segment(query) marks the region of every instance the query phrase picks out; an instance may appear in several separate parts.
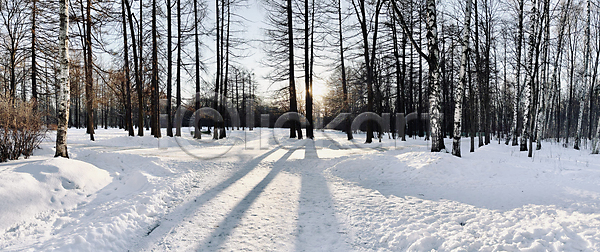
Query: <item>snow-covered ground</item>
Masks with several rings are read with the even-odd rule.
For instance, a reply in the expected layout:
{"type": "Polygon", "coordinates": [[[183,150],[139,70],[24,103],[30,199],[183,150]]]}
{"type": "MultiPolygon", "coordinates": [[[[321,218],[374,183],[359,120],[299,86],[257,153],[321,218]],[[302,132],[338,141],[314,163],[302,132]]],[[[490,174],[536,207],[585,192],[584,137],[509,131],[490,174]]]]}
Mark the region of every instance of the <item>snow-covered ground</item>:
{"type": "Polygon", "coordinates": [[[535,151],[533,158],[513,147],[493,142],[469,154],[469,139],[463,141],[463,158],[456,158],[447,153],[429,153],[428,142],[418,138],[402,142],[384,137],[382,143],[362,144],[365,135],[357,135],[356,143],[347,142],[343,133],[331,131],[317,131],[315,140],[286,140],[286,130],[277,130],[274,139],[272,129],[256,129],[250,132],[230,131],[228,140],[195,142],[189,140],[187,132],[183,138],[128,137],[125,131],[97,129],[96,142],[90,142],[84,130],[70,129],[68,141],[71,159],[53,158],[53,132],[31,159],[0,163],[0,251],[166,251],[467,251],[600,251],[600,155],[590,155],[588,150],[576,151],[545,142],[541,151],[535,151]]]}

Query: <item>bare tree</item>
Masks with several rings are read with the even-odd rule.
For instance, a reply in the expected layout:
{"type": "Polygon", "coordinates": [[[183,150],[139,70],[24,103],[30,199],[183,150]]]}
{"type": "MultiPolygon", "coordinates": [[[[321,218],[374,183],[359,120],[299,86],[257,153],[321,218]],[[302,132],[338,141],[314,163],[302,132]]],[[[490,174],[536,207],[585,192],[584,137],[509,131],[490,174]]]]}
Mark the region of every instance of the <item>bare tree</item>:
{"type": "Polygon", "coordinates": [[[440,101],[440,80],[439,57],[439,53],[437,33],[437,23],[436,4],[435,0],[426,0],[426,19],[427,23],[426,27],[427,31],[428,50],[428,54],[425,54],[414,39],[402,15],[402,13],[393,0],[394,9],[397,13],[405,33],[409,38],[415,49],[419,54],[423,58],[428,62],[429,68],[428,76],[430,85],[429,110],[431,129],[431,152],[438,152],[445,149],[442,131],[442,123],[440,101]]]}
{"type": "Polygon", "coordinates": [[[161,137],[160,116],[160,112],[158,76],[159,72],[158,65],[158,56],[157,33],[157,11],[156,0],[153,0],[152,3],[152,72],[151,93],[152,91],[151,100],[151,125],[154,137],[159,138],[161,137]]]}
{"type": "Polygon", "coordinates": [[[32,17],[31,40],[31,77],[32,95],[32,99],[34,102],[34,109],[37,109],[37,101],[38,97],[37,84],[37,77],[36,44],[36,24],[37,4],[37,0],[32,0],[32,17]]]}
{"type": "MultiPolygon", "coordinates": [[[[123,0],[125,4],[127,11],[129,26],[131,34],[134,62],[134,71],[137,95],[138,97],[138,136],[144,136],[144,127],[143,94],[143,85],[141,79],[141,75],[142,75],[141,71],[142,65],[141,67],[141,62],[138,58],[137,52],[135,31],[133,21],[133,16],[131,11],[131,7],[128,0],[123,0]],[[140,63],[138,66],[138,61],[140,63]]],[[[143,43],[140,40],[139,43],[143,43]]]]}
{"type": "MultiPolygon", "coordinates": [[[[342,82],[343,101],[344,111],[350,113],[351,111],[348,99],[348,90],[345,61],[344,54],[345,49],[344,46],[343,25],[342,12],[342,0],[338,0],[337,3],[338,25],[339,42],[340,56],[340,63],[342,82]]],[[[346,129],[345,129],[347,136],[348,141],[353,139],[351,128],[351,121],[349,117],[346,121],[346,129]]]]}
{"type": "MultiPolygon", "coordinates": [[[[515,83],[514,94],[513,113],[513,117],[511,129],[509,133],[512,134],[512,146],[518,145],[518,119],[520,118],[518,115],[521,98],[520,82],[521,72],[521,53],[524,34],[523,28],[524,10],[524,0],[518,0],[518,15],[517,28],[518,32],[516,44],[516,58],[515,83]]],[[[511,137],[507,137],[506,145],[507,144],[511,137]]]]}
{"type": "Polygon", "coordinates": [[[167,0],[167,49],[167,88],[166,86],[167,92],[167,136],[173,137],[173,133],[172,110],[172,56],[172,26],[171,22],[172,16],[171,11],[172,7],[171,0],[167,0]]]}
{"type": "Polygon", "coordinates": [[[69,23],[68,8],[69,4],[68,0],[59,0],[59,18],[60,22],[59,35],[59,55],[60,71],[59,93],[58,122],[55,157],[63,157],[68,158],[67,143],[67,131],[69,114],[70,100],[69,66],[69,50],[68,27],[69,23]]]}
{"type": "Polygon", "coordinates": [[[462,105],[464,94],[464,89],[467,83],[466,73],[469,51],[470,24],[471,8],[471,0],[467,0],[465,4],[465,19],[463,27],[463,37],[461,42],[462,50],[461,62],[459,76],[459,81],[458,85],[455,90],[455,105],[454,124],[453,145],[452,154],[459,157],[461,156],[461,152],[460,145],[462,135],[461,134],[462,105]]]}
{"type": "Polygon", "coordinates": [[[94,102],[95,94],[93,84],[93,74],[92,74],[94,63],[93,65],[92,52],[93,48],[92,48],[91,9],[91,0],[87,0],[86,11],[86,19],[85,23],[86,27],[85,32],[85,46],[87,50],[85,55],[86,59],[86,65],[85,69],[86,73],[86,83],[85,87],[86,99],[87,123],[87,132],[90,136],[90,140],[94,142],[94,102]]]}
{"type": "MultiPolygon", "coordinates": [[[[176,101],[177,109],[181,109],[181,71],[182,59],[181,57],[182,51],[181,49],[183,45],[182,42],[182,31],[181,14],[182,16],[181,9],[181,0],[177,0],[177,57],[176,80],[176,101]]],[[[180,125],[176,125],[176,136],[181,137],[181,129],[180,125]]]]}
{"type": "MultiPolygon", "coordinates": [[[[307,138],[314,139],[313,124],[313,115],[312,108],[313,104],[312,91],[312,62],[311,57],[309,53],[309,48],[312,52],[314,45],[310,38],[313,38],[314,34],[314,24],[310,27],[309,22],[314,19],[314,13],[312,17],[309,12],[309,0],[304,0],[304,56],[305,84],[305,98],[306,116],[308,123],[306,129],[306,134],[307,138]]],[[[314,1],[312,7],[314,11],[314,1]]]]}
{"type": "Polygon", "coordinates": [[[131,92],[130,74],[129,61],[129,56],[127,36],[127,28],[125,4],[125,0],[121,0],[122,13],[121,11],[122,17],[123,35],[124,57],[125,87],[126,96],[125,99],[125,111],[126,109],[125,118],[125,123],[130,136],[134,136],[134,133],[132,117],[131,92]]]}
{"type": "Polygon", "coordinates": [[[580,107],[578,116],[576,136],[574,144],[574,149],[580,150],[580,142],[583,132],[583,120],[585,108],[588,102],[592,102],[587,99],[591,97],[586,95],[586,90],[589,83],[589,77],[588,72],[590,53],[590,30],[591,18],[590,1],[588,0],[587,3],[587,15],[585,31],[585,46],[584,59],[583,80],[582,101],[584,102],[580,102],[580,107]]]}
{"type": "MultiPolygon", "coordinates": [[[[362,38],[363,55],[367,72],[366,80],[367,88],[367,111],[373,112],[373,89],[374,75],[373,71],[375,59],[375,53],[377,46],[377,34],[379,26],[379,16],[383,3],[381,0],[377,0],[375,4],[375,9],[373,14],[374,18],[373,25],[373,31],[371,47],[369,45],[369,28],[371,25],[371,20],[367,20],[367,16],[366,12],[368,6],[365,0],[353,0],[352,3],[360,26],[362,38]]],[[[372,122],[368,121],[367,124],[367,128],[366,143],[371,143],[374,136],[372,122]]]]}
{"type": "MultiPolygon", "coordinates": [[[[195,51],[195,92],[196,90],[195,97],[195,107],[194,105],[196,111],[200,109],[200,95],[199,97],[200,91],[200,60],[199,37],[199,31],[198,29],[199,25],[198,23],[199,19],[198,4],[198,0],[193,0],[194,14],[194,33],[195,45],[194,43],[195,51]]],[[[194,138],[201,139],[201,128],[199,127],[194,130],[194,138]]]]}
{"type": "Polygon", "coordinates": [[[26,1],[0,0],[0,16],[2,24],[2,34],[0,37],[0,48],[6,51],[8,59],[4,67],[8,72],[9,77],[7,81],[8,85],[9,96],[13,102],[17,97],[17,84],[21,82],[19,74],[17,71],[27,58],[26,50],[23,50],[28,38],[27,35],[27,21],[28,17],[26,11],[26,1]]]}
{"type": "MultiPolygon", "coordinates": [[[[298,112],[297,106],[296,89],[295,85],[294,60],[294,49],[293,26],[293,17],[292,2],[291,0],[287,0],[286,12],[287,14],[287,24],[288,41],[289,63],[289,82],[290,104],[290,112],[298,112]]],[[[292,122],[290,129],[290,138],[295,138],[297,133],[298,139],[302,139],[301,125],[294,122],[292,122]]]]}

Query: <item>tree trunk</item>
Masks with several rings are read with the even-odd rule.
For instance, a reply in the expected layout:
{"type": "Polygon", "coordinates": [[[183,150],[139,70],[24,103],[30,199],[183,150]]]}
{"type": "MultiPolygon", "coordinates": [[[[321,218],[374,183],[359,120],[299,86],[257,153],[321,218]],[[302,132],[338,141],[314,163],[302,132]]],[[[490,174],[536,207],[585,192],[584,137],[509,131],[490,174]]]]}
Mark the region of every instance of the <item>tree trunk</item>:
{"type": "Polygon", "coordinates": [[[127,35],[127,30],[125,10],[125,5],[124,0],[121,2],[122,16],[123,33],[124,51],[124,60],[125,66],[124,64],[125,78],[125,111],[126,109],[125,118],[125,123],[130,136],[134,136],[134,133],[132,120],[131,89],[130,77],[129,60],[128,48],[127,35]]]}
{"type": "Polygon", "coordinates": [[[143,89],[141,81],[141,65],[142,64],[138,65],[138,57],[136,48],[136,37],[134,31],[135,31],[133,23],[133,19],[130,5],[128,0],[123,0],[126,6],[128,16],[128,20],[131,33],[134,62],[135,79],[138,98],[138,136],[144,136],[144,124],[143,101],[143,89]]]}
{"type": "MultiPolygon", "coordinates": [[[[368,40],[368,35],[369,29],[367,25],[366,7],[365,0],[358,0],[358,8],[354,1],[352,1],[358,20],[360,24],[363,43],[363,55],[365,62],[367,73],[367,112],[373,112],[373,65],[374,59],[372,59],[369,52],[370,48],[368,40]]],[[[375,27],[373,38],[375,44],[377,36],[378,19],[380,7],[381,2],[378,0],[376,4],[375,21],[374,27],[375,27]]],[[[373,131],[372,122],[368,121],[367,126],[366,143],[371,143],[374,136],[373,131]]],[[[373,45],[373,51],[376,49],[375,45],[373,45]]]]}
{"type": "Polygon", "coordinates": [[[558,39],[556,51],[556,57],[553,66],[552,80],[552,84],[554,88],[556,102],[556,137],[556,141],[559,142],[560,140],[561,120],[560,122],[560,78],[558,78],[559,70],[559,61],[561,58],[563,49],[562,49],[564,37],[564,27],[566,24],[567,13],[567,9],[565,6],[570,6],[570,0],[567,0],[566,5],[563,5],[563,9],[561,13],[561,16],[558,27],[558,39]]]}
{"type": "Polygon", "coordinates": [[[172,101],[171,103],[172,97],[172,36],[171,25],[172,27],[171,20],[171,8],[172,10],[171,0],[167,0],[167,60],[167,84],[166,88],[167,94],[167,106],[166,110],[167,114],[167,127],[166,131],[168,137],[173,137],[173,132],[172,127],[173,129],[172,112],[172,101]]]}
{"type": "Polygon", "coordinates": [[[588,71],[590,52],[590,15],[590,1],[588,0],[587,3],[587,18],[585,32],[585,50],[584,59],[583,82],[583,88],[581,100],[582,102],[579,103],[580,107],[579,112],[578,119],[576,136],[574,145],[574,149],[580,150],[580,143],[583,132],[583,116],[588,102],[592,101],[587,99],[591,97],[586,95],[586,89],[589,84],[589,78],[588,71]]]}
{"type": "Polygon", "coordinates": [[[429,111],[431,130],[431,152],[438,152],[445,149],[442,131],[442,123],[440,101],[440,80],[439,57],[438,43],[437,26],[436,3],[435,0],[426,0],[427,10],[427,35],[429,54],[428,60],[429,68],[430,98],[430,106],[429,111]]]}
{"type": "Polygon", "coordinates": [[[38,97],[37,86],[37,74],[36,51],[36,16],[37,10],[36,6],[37,0],[32,0],[32,23],[31,34],[32,32],[31,39],[31,75],[32,95],[32,99],[34,103],[34,110],[37,110],[37,101],[38,97]]]}
{"type": "Polygon", "coordinates": [[[461,156],[461,135],[462,105],[464,94],[464,90],[467,81],[466,76],[466,70],[468,58],[469,48],[470,25],[471,7],[471,0],[467,0],[465,10],[465,20],[463,28],[462,49],[461,62],[459,76],[459,83],[455,90],[455,102],[454,125],[454,133],[452,154],[459,157],[461,156]]]}
{"type": "Polygon", "coordinates": [[[69,66],[69,62],[68,45],[69,41],[68,36],[69,21],[68,10],[68,0],[59,0],[59,19],[60,23],[59,32],[59,48],[60,78],[58,94],[59,96],[59,102],[57,118],[58,122],[55,157],[63,157],[68,158],[67,143],[67,131],[69,114],[70,100],[69,66]]]}
{"type": "Polygon", "coordinates": [[[154,122],[152,125],[154,129],[154,135],[157,139],[161,137],[160,116],[159,88],[158,81],[158,59],[157,40],[156,9],[156,0],[153,0],[152,7],[152,95],[153,103],[151,111],[152,111],[152,118],[154,118],[154,122]]]}
{"type": "Polygon", "coordinates": [[[93,68],[92,53],[91,30],[91,0],[87,0],[86,13],[86,41],[87,55],[84,57],[87,57],[86,78],[86,85],[85,89],[86,95],[87,122],[87,133],[90,134],[90,140],[94,142],[94,99],[95,95],[93,85],[93,76],[92,72],[93,68]]]}
{"type": "Polygon", "coordinates": [[[439,57],[439,53],[437,33],[437,24],[436,5],[435,0],[427,0],[426,3],[426,19],[427,23],[426,27],[427,31],[427,36],[426,34],[429,55],[424,53],[412,36],[408,27],[405,22],[401,12],[398,8],[395,2],[392,2],[395,11],[398,15],[405,33],[411,35],[408,35],[413,46],[422,58],[427,60],[429,67],[429,73],[428,77],[430,85],[430,94],[429,101],[430,105],[429,109],[429,113],[431,129],[431,152],[438,152],[445,149],[442,131],[442,123],[440,103],[440,78],[439,57]]]}
{"type": "MultiPolygon", "coordinates": [[[[516,81],[515,83],[516,87],[514,89],[515,95],[513,107],[513,119],[510,133],[512,134],[512,146],[518,145],[518,121],[520,117],[518,115],[520,105],[521,95],[520,79],[521,65],[521,55],[523,36],[523,26],[524,0],[519,0],[518,2],[519,6],[518,21],[517,27],[518,31],[518,35],[516,49],[516,64],[515,77],[516,81]]],[[[507,138],[507,145],[510,138],[507,138]]]]}
{"type": "MultiPolygon", "coordinates": [[[[139,59],[140,75],[139,75],[142,91],[143,92],[145,80],[145,74],[146,70],[144,64],[144,54],[143,49],[144,43],[143,34],[144,36],[143,13],[143,0],[140,0],[140,6],[139,29],[139,59]]],[[[151,123],[148,122],[146,113],[144,111],[144,107],[148,103],[142,98],[144,94],[140,92],[140,98],[138,98],[140,103],[140,112],[145,123],[144,124],[147,131],[151,123]]],[[[151,131],[151,135],[153,135],[152,133],[151,131]]]]}
{"type": "MultiPolygon", "coordinates": [[[[225,116],[229,102],[227,91],[228,93],[229,78],[228,80],[229,74],[229,68],[230,32],[230,16],[231,18],[230,4],[229,0],[227,0],[227,21],[226,25],[227,27],[225,31],[226,35],[225,36],[225,68],[223,86],[223,96],[221,101],[222,103],[221,113],[225,116]]],[[[219,139],[226,138],[226,116],[221,124],[219,139]]]]}
{"type": "MultiPolygon", "coordinates": [[[[195,33],[194,31],[195,43],[195,88],[196,92],[194,96],[195,98],[195,111],[200,110],[200,64],[199,45],[198,22],[198,16],[197,1],[199,0],[193,0],[194,10],[194,25],[195,33]]],[[[195,128],[194,134],[194,138],[201,139],[201,125],[197,125],[199,126],[195,128]]]]}
{"type": "MultiPolygon", "coordinates": [[[[337,10],[338,12],[339,37],[340,57],[341,66],[342,82],[343,101],[344,111],[351,114],[351,109],[349,105],[348,98],[347,79],[346,74],[344,54],[345,50],[343,44],[343,35],[342,22],[343,24],[341,5],[341,0],[338,0],[337,10]]],[[[351,128],[351,118],[347,118],[345,124],[345,129],[348,141],[353,139],[351,128]]]]}
{"type": "MultiPolygon", "coordinates": [[[[182,65],[181,58],[182,37],[181,22],[181,0],[177,0],[177,30],[178,28],[177,35],[177,59],[176,82],[176,100],[177,110],[182,109],[181,104],[181,63],[182,65]]],[[[181,137],[181,125],[177,124],[176,127],[176,131],[175,135],[181,137]]]]}
{"type": "Polygon", "coordinates": [[[550,36],[550,31],[549,24],[550,26],[549,5],[550,5],[549,0],[544,0],[544,14],[543,18],[545,23],[544,34],[543,61],[542,63],[543,65],[541,74],[542,82],[538,85],[540,89],[538,91],[538,108],[536,118],[537,118],[536,127],[536,150],[541,150],[542,131],[543,133],[542,127],[543,127],[542,123],[545,122],[546,113],[544,112],[547,110],[546,103],[546,85],[548,85],[547,78],[548,66],[547,62],[548,56],[548,51],[550,36]]]}
{"type": "MultiPolygon", "coordinates": [[[[396,82],[396,114],[405,114],[404,105],[404,80],[402,75],[403,73],[401,69],[400,58],[397,33],[396,23],[396,19],[397,18],[393,17],[391,26],[392,30],[393,49],[394,57],[395,72],[396,82]]],[[[401,138],[404,142],[405,140],[404,133],[402,136],[399,135],[395,137],[401,138]]],[[[391,132],[396,132],[397,128],[405,126],[396,125],[396,129],[391,132]]],[[[401,132],[398,130],[398,134],[401,132]]],[[[404,54],[402,57],[404,58],[404,54]]],[[[394,15],[394,13],[391,14],[394,15]]]]}
{"type": "Polygon", "coordinates": [[[308,122],[306,129],[306,137],[310,139],[314,139],[313,125],[312,116],[312,92],[311,85],[312,77],[311,66],[312,62],[309,53],[309,46],[312,53],[312,41],[310,41],[309,36],[312,38],[312,31],[312,27],[309,27],[309,21],[311,18],[309,12],[309,1],[305,0],[304,3],[304,22],[305,26],[304,33],[305,36],[304,41],[304,59],[305,81],[305,100],[306,118],[308,122]]]}
{"type": "Polygon", "coordinates": [[[475,127],[476,127],[475,122],[475,97],[474,92],[475,92],[473,87],[471,69],[471,65],[469,61],[467,61],[468,75],[469,96],[470,110],[470,121],[471,123],[469,128],[470,136],[470,152],[474,152],[475,150],[475,136],[476,132],[475,127]]]}
{"type": "MultiPolygon", "coordinates": [[[[295,82],[294,65],[293,28],[292,9],[292,5],[291,0],[287,0],[287,8],[286,6],[287,14],[288,38],[289,62],[289,81],[290,103],[290,112],[297,112],[297,104],[295,82]]],[[[290,122],[290,138],[295,138],[302,139],[301,125],[296,122],[290,122]]]]}
{"type": "Polygon", "coordinates": [[[539,47],[538,30],[536,26],[538,21],[539,14],[535,0],[532,0],[532,13],[530,31],[530,36],[529,38],[530,42],[528,63],[530,72],[529,80],[525,83],[524,90],[525,97],[524,102],[524,111],[523,116],[524,120],[520,148],[521,151],[529,151],[528,156],[532,156],[531,150],[533,138],[533,129],[535,121],[534,115],[535,109],[535,105],[534,100],[536,80],[538,65],[539,47]],[[526,145],[529,144],[529,147],[526,145]]]}
{"type": "MultiPolygon", "coordinates": [[[[220,92],[219,90],[221,83],[222,76],[221,70],[222,52],[221,27],[221,15],[219,7],[219,1],[221,0],[216,0],[215,3],[216,9],[215,13],[216,17],[216,66],[217,64],[216,71],[216,77],[215,86],[214,101],[213,106],[215,110],[219,110],[219,96],[220,92]]],[[[213,139],[218,139],[217,123],[215,120],[213,130],[213,139]]]]}

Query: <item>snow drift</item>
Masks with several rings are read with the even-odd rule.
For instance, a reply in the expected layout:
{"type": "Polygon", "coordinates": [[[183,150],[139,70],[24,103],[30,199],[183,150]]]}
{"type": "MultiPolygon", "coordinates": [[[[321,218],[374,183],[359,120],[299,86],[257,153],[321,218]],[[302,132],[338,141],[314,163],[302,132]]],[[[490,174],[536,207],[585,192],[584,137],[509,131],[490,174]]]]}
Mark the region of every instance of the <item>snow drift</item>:
{"type": "Polygon", "coordinates": [[[88,198],[110,183],[112,179],[107,171],[102,170],[91,164],[77,160],[60,158],[53,158],[46,160],[30,161],[14,168],[9,172],[3,173],[2,183],[0,183],[0,198],[2,202],[0,206],[0,230],[16,229],[20,222],[49,210],[70,209],[82,203],[86,202],[88,198]]]}

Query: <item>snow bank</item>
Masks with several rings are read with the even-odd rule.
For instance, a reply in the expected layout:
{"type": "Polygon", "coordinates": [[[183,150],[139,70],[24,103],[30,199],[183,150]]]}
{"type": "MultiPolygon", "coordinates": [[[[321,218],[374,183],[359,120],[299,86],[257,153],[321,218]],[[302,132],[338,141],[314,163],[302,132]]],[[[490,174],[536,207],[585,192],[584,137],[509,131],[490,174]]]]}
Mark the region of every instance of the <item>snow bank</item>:
{"type": "Polygon", "coordinates": [[[3,201],[0,205],[0,230],[8,231],[17,229],[20,222],[24,221],[49,210],[71,209],[84,202],[92,195],[110,183],[112,179],[107,171],[102,170],[91,164],[76,160],[60,158],[52,158],[47,160],[25,161],[23,165],[17,166],[11,169],[3,171],[0,181],[0,197],[3,201]]]}
{"type": "Polygon", "coordinates": [[[333,183],[332,195],[336,202],[338,221],[354,242],[355,250],[429,251],[600,251],[600,186],[597,179],[600,174],[599,167],[583,160],[598,158],[591,156],[575,156],[581,154],[547,144],[534,159],[523,156],[508,146],[493,144],[480,148],[476,153],[464,153],[463,158],[457,158],[447,154],[409,150],[393,151],[344,158],[324,172],[333,183]]]}
{"type": "MultiPolygon", "coordinates": [[[[316,131],[316,140],[288,140],[285,129],[274,132],[280,143],[295,151],[277,147],[272,129],[258,129],[252,132],[228,131],[229,139],[213,143],[210,138],[197,141],[188,137],[155,139],[148,133],[146,137],[129,137],[122,129],[97,130],[96,142],[91,142],[83,129],[69,131],[70,155],[74,160],[54,159],[51,139],[29,160],[12,161],[0,165],[0,251],[163,251],[167,250],[222,251],[582,251],[600,251],[600,156],[547,143],[530,158],[516,147],[493,143],[457,158],[447,153],[430,153],[428,142],[418,138],[396,141],[386,136],[381,141],[363,148],[364,134],[355,134],[356,142],[347,141],[344,132],[316,131]],[[200,160],[190,155],[216,156],[233,143],[237,144],[226,154],[217,159],[200,160]]],[[[469,141],[464,140],[461,148],[468,150],[469,141]]]]}

